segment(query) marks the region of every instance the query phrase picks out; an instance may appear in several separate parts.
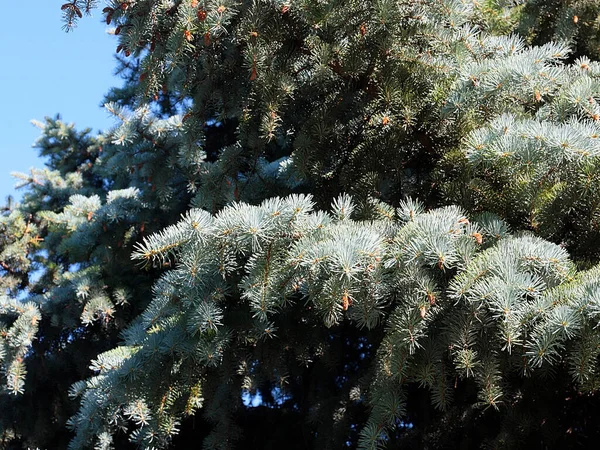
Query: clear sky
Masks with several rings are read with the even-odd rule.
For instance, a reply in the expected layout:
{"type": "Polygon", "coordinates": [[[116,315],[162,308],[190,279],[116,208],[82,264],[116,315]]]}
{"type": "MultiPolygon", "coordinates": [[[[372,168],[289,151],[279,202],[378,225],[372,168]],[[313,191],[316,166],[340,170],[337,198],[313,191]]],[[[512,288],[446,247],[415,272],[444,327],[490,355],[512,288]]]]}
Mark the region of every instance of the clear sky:
{"type": "Polygon", "coordinates": [[[65,0],[21,0],[2,3],[3,24],[0,28],[0,84],[2,91],[0,98],[0,204],[4,204],[5,197],[10,194],[21,197],[13,188],[16,180],[9,175],[11,171],[27,172],[30,167],[43,167],[43,162],[37,156],[37,152],[32,146],[40,131],[29,123],[31,119],[41,119],[60,113],[63,120],[75,123],[78,128],[92,127],[95,131],[109,128],[115,123],[99,105],[110,86],[121,85],[120,80],[113,76],[115,65],[113,54],[118,43],[116,38],[106,33],[106,25],[102,23],[101,7],[92,17],[84,17],[73,31],[66,33],[62,28],[61,12],[60,8],[65,0]]]}

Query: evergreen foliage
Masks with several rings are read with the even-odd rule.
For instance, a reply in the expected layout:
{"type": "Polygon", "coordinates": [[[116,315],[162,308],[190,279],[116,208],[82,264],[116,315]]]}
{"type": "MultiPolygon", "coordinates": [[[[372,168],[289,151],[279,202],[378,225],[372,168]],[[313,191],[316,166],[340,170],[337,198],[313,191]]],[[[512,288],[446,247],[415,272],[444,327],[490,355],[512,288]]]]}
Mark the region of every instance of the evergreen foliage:
{"type": "Polygon", "coordinates": [[[559,0],[541,1],[533,0],[525,2],[522,7],[522,18],[516,29],[521,35],[526,36],[530,43],[539,44],[551,39],[571,41],[575,51],[579,56],[586,55],[597,59],[599,55],[600,35],[598,29],[600,8],[597,2],[588,0],[565,1],[559,0]]]}
{"type": "MultiPolygon", "coordinates": [[[[205,448],[570,448],[598,439],[600,279],[600,146],[600,76],[595,2],[524,2],[436,0],[387,0],[117,1],[107,1],[102,16],[118,37],[118,62],[126,84],[107,93],[106,106],[118,123],[110,132],[94,136],[54,117],[37,124],[42,134],[36,145],[48,168],[17,175],[26,191],[22,203],[7,205],[0,219],[0,382],[0,448],[155,449],[201,445],[205,448]]],[[[67,30],[100,2],[76,0],[62,5],[67,30]]]]}

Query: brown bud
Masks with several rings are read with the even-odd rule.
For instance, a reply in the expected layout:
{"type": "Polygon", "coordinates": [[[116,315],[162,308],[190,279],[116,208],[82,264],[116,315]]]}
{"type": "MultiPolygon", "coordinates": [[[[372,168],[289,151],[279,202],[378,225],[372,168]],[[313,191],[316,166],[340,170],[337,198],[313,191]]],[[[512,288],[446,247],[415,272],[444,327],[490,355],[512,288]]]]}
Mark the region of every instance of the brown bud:
{"type": "Polygon", "coordinates": [[[347,290],[345,290],[343,295],[342,298],[342,309],[345,311],[347,311],[350,305],[351,306],[352,305],[352,301],[347,290]]]}
{"type": "Polygon", "coordinates": [[[436,297],[435,299],[435,294],[428,292],[427,295],[430,304],[432,307],[435,303],[436,297]]]}

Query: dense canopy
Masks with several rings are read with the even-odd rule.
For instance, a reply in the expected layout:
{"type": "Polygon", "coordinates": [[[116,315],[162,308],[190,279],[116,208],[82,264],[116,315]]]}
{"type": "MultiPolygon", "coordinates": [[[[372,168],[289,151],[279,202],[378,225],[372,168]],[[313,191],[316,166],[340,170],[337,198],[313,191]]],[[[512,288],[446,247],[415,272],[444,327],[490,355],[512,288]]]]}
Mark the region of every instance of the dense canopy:
{"type": "Polygon", "coordinates": [[[573,448],[592,444],[599,438],[600,270],[600,7],[595,1],[413,0],[158,0],[106,1],[75,0],[62,5],[66,29],[86,25],[83,16],[98,7],[116,36],[117,65],[124,84],[109,91],[104,102],[118,123],[111,131],[95,136],[55,117],[36,123],[42,134],[35,144],[48,167],[19,176],[24,192],[22,202],[9,202],[0,216],[0,383],[0,449],[177,449],[200,445],[207,449],[573,448]]]}

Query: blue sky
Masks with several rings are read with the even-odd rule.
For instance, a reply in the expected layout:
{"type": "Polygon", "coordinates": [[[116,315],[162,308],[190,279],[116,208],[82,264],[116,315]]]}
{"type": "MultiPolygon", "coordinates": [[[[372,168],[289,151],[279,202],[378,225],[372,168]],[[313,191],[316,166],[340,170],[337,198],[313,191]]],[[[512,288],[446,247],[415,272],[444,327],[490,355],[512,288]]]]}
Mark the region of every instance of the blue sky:
{"type": "Polygon", "coordinates": [[[20,196],[13,188],[16,180],[9,175],[13,171],[27,172],[30,167],[42,167],[43,163],[37,156],[37,152],[32,146],[40,131],[29,123],[31,119],[41,119],[60,113],[63,120],[75,123],[78,128],[92,127],[95,131],[110,128],[114,122],[100,106],[104,94],[112,86],[121,84],[120,80],[113,76],[115,65],[113,54],[118,43],[116,38],[106,33],[106,25],[102,23],[101,7],[92,17],[84,17],[73,31],[67,33],[62,29],[61,10],[62,0],[21,1],[3,2],[2,12],[5,19],[0,30],[0,84],[3,92],[0,98],[0,204],[4,203],[5,197],[10,194],[20,196]]]}

